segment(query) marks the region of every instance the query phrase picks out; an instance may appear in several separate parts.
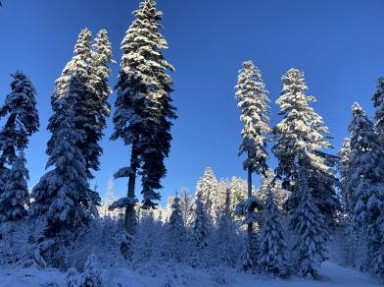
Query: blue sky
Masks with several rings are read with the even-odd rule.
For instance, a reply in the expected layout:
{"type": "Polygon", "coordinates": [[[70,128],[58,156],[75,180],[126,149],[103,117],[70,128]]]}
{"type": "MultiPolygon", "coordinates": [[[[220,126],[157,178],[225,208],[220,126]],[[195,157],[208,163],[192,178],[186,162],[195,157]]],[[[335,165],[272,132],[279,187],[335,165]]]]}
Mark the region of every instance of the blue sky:
{"type": "MultiPolygon", "coordinates": [[[[218,178],[246,175],[242,168],[242,158],[237,158],[241,126],[234,96],[237,73],[243,61],[250,59],[260,68],[272,103],[272,125],[280,120],[274,102],[281,92],[281,77],[289,68],[294,67],[304,71],[310,94],[317,97],[316,110],[324,119],[334,137],[335,153],[339,148],[342,140],[347,134],[351,104],[357,100],[372,116],[373,112],[371,100],[378,76],[384,76],[384,44],[382,14],[384,10],[384,0],[263,0],[158,0],[159,9],[164,12],[163,33],[169,43],[170,49],[164,54],[177,70],[172,75],[175,83],[173,96],[179,116],[172,131],[174,139],[170,156],[167,160],[168,174],[163,183],[163,202],[168,195],[186,187],[193,190],[205,167],[211,166],[218,178]]],[[[9,90],[10,74],[19,69],[25,71],[30,77],[38,91],[37,99],[41,120],[41,130],[32,137],[27,154],[31,188],[44,172],[46,162],[45,147],[50,135],[46,130],[48,118],[51,114],[50,97],[54,88],[54,82],[72,55],[73,46],[81,29],[88,26],[95,35],[100,28],[107,28],[114,50],[114,57],[119,62],[121,55],[119,47],[125,32],[134,17],[130,14],[138,5],[139,1],[125,0],[5,0],[0,11],[0,91],[1,103],[9,90]]],[[[95,174],[101,197],[105,192],[108,180],[115,171],[129,162],[130,150],[119,141],[109,141],[112,125],[111,120],[102,143],[104,154],[101,160],[101,170],[95,174]]],[[[121,195],[125,193],[126,181],[120,178],[115,185],[116,194],[121,195]]],[[[118,68],[116,64],[110,83],[115,85],[118,68]]],[[[116,95],[112,95],[109,102],[114,103],[116,95]]]]}

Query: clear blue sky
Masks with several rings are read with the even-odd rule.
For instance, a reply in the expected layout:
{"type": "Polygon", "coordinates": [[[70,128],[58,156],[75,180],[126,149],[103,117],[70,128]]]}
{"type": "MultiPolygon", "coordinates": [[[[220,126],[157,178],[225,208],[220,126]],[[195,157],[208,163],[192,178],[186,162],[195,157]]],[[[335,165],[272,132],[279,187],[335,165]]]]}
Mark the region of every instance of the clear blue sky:
{"type": "MultiPolygon", "coordinates": [[[[243,61],[250,59],[260,68],[272,101],[273,111],[272,124],[280,120],[274,103],[281,91],[281,75],[293,66],[305,72],[309,93],[318,98],[315,108],[324,118],[334,138],[335,153],[347,133],[351,104],[356,100],[372,115],[373,111],[371,100],[378,77],[384,75],[384,48],[383,21],[384,1],[380,0],[235,0],[158,0],[159,9],[164,12],[163,32],[171,48],[165,53],[168,59],[177,69],[172,76],[175,82],[173,95],[179,116],[172,131],[174,139],[170,156],[167,161],[168,175],[164,182],[163,199],[185,186],[193,190],[205,167],[211,166],[217,177],[246,176],[241,164],[243,159],[237,158],[241,126],[234,96],[237,73],[243,61]]],[[[37,100],[41,119],[41,130],[31,138],[27,156],[31,179],[29,185],[34,186],[44,172],[46,162],[45,147],[50,135],[46,130],[47,120],[51,114],[50,97],[54,88],[54,82],[72,55],[73,46],[81,29],[88,26],[96,35],[98,29],[107,28],[113,45],[115,58],[118,62],[121,56],[119,45],[133,17],[130,13],[139,5],[137,0],[5,0],[0,11],[0,102],[9,91],[10,74],[19,69],[25,71],[31,78],[38,92],[37,100]]],[[[101,170],[95,174],[101,196],[104,194],[108,180],[117,169],[128,164],[131,151],[119,141],[109,141],[112,125],[111,120],[102,143],[104,154],[101,160],[101,170]]],[[[125,194],[126,181],[121,179],[116,182],[116,194],[125,194]]],[[[115,84],[118,65],[110,81],[115,84]]],[[[112,95],[109,102],[114,103],[116,95],[112,95]]]]}

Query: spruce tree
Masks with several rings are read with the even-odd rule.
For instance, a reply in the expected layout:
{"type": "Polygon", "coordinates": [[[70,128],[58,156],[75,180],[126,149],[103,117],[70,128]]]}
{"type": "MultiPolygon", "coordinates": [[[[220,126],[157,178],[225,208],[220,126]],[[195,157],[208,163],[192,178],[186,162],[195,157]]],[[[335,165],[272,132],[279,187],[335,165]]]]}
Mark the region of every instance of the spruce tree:
{"type": "Polygon", "coordinates": [[[299,168],[299,191],[300,195],[298,205],[292,213],[290,219],[290,227],[295,237],[295,241],[292,250],[296,271],[299,276],[305,276],[309,275],[316,279],[318,276],[317,272],[321,263],[327,259],[327,233],[323,217],[321,213],[315,204],[312,194],[312,190],[309,188],[308,181],[309,175],[304,165],[299,168]]]}
{"type": "Polygon", "coordinates": [[[377,253],[381,243],[383,234],[380,225],[382,222],[384,206],[384,155],[374,129],[374,124],[368,117],[363,109],[356,103],[352,106],[353,114],[352,120],[349,127],[350,137],[351,138],[350,145],[351,148],[349,165],[351,170],[350,181],[347,192],[351,195],[353,203],[351,221],[355,230],[361,236],[360,240],[365,241],[367,245],[367,252],[365,262],[362,267],[366,269],[371,269],[377,260],[377,253]]]}
{"type": "Polygon", "coordinates": [[[317,206],[330,224],[334,223],[334,217],[336,212],[339,208],[339,202],[335,190],[337,180],[335,176],[335,171],[333,167],[336,163],[336,158],[321,151],[325,148],[330,148],[329,135],[328,128],[324,125],[322,117],[318,115],[309,104],[316,101],[314,97],[305,95],[308,88],[305,82],[303,73],[295,69],[291,69],[282,77],[283,85],[281,96],[276,102],[280,107],[280,114],[285,118],[275,126],[273,132],[273,139],[275,143],[272,150],[278,160],[278,166],[276,170],[276,175],[282,180],[283,188],[288,189],[292,194],[289,198],[286,204],[286,208],[290,210],[295,208],[300,200],[296,195],[298,179],[298,172],[299,166],[303,165],[303,156],[310,158],[308,159],[306,168],[309,172],[308,184],[313,191],[313,197],[317,206]]]}
{"type": "Polygon", "coordinates": [[[263,213],[263,225],[260,233],[260,243],[258,264],[261,270],[276,276],[286,276],[288,273],[288,268],[289,261],[286,243],[283,229],[282,228],[280,215],[275,200],[274,195],[270,189],[267,193],[267,198],[263,213]]]}
{"type": "Polygon", "coordinates": [[[13,79],[11,86],[11,93],[6,96],[4,105],[0,110],[1,117],[5,118],[5,125],[0,132],[0,213],[4,221],[18,219],[22,217],[26,214],[24,205],[29,202],[29,196],[26,185],[26,181],[28,178],[28,172],[25,167],[24,149],[28,147],[29,137],[39,129],[39,118],[36,106],[36,102],[35,98],[36,92],[31,82],[23,72],[19,71],[12,75],[13,79]]]}
{"type": "Polygon", "coordinates": [[[172,208],[172,212],[169,220],[168,241],[169,246],[170,256],[178,262],[182,261],[184,257],[185,246],[186,240],[186,231],[183,220],[182,215],[180,204],[180,199],[176,196],[173,200],[172,208]]]}
{"type": "Polygon", "coordinates": [[[377,83],[377,87],[372,99],[375,110],[375,126],[378,139],[381,144],[382,149],[384,149],[384,77],[382,77],[378,79],[377,83]]]}
{"type": "Polygon", "coordinates": [[[161,188],[160,180],[165,176],[166,170],[163,160],[168,156],[171,137],[169,131],[171,124],[168,120],[175,118],[169,95],[171,91],[171,80],[166,71],[174,71],[173,67],[166,61],[161,51],[168,48],[166,41],[159,31],[162,26],[158,23],[162,18],[162,13],[156,9],[156,2],[152,0],[146,0],[140,3],[139,9],[133,12],[135,18],[126,33],[121,46],[122,53],[121,68],[116,89],[118,94],[115,104],[116,109],[113,117],[114,129],[111,139],[115,140],[121,138],[126,145],[131,145],[131,155],[130,166],[122,168],[115,174],[115,178],[125,177],[129,178],[127,198],[119,202],[126,208],[125,221],[126,227],[130,232],[134,232],[135,220],[134,204],[135,200],[135,185],[138,169],[142,167],[143,203],[144,207],[154,207],[154,200],[159,199],[159,195],[155,190],[161,188]]]}

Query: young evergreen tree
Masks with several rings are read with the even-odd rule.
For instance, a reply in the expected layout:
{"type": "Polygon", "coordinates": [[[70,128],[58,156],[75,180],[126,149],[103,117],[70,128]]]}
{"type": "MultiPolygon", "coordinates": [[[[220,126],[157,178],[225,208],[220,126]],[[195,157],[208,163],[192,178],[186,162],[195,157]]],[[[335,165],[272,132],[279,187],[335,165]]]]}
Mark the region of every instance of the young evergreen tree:
{"type": "Polygon", "coordinates": [[[313,96],[306,96],[305,93],[308,88],[304,80],[304,74],[298,70],[294,69],[290,69],[282,78],[283,84],[282,94],[276,102],[280,107],[280,115],[284,116],[283,120],[274,127],[273,134],[273,139],[275,143],[272,149],[278,160],[278,166],[276,170],[277,176],[282,179],[283,184],[283,188],[288,189],[292,193],[288,200],[286,206],[288,210],[294,209],[300,200],[297,196],[298,171],[299,167],[303,165],[303,160],[302,156],[308,157],[306,168],[309,172],[308,184],[313,191],[313,197],[316,205],[329,223],[334,222],[334,217],[336,212],[339,208],[339,202],[335,190],[335,186],[337,182],[333,165],[336,163],[335,158],[323,152],[322,149],[331,147],[329,140],[329,135],[328,128],[324,126],[322,117],[317,114],[309,104],[316,101],[313,96]]]}
{"type": "Polygon", "coordinates": [[[350,140],[349,138],[345,138],[339,154],[340,161],[339,164],[340,179],[342,190],[345,211],[351,214],[354,205],[352,196],[353,195],[348,192],[348,187],[350,182],[351,176],[350,160],[351,152],[350,140]]]}
{"type": "Polygon", "coordinates": [[[268,191],[265,207],[263,213],[263,218],[264,218],[260,236],[260,243],[258,264],[261,270],[267,273],[277,276],[281,276],[283,277],[288,275],[289,269],[288,253],[283,229],[282,229],[280,216],[277,207],[274,196],[271,190],[268,191]]]}
{"type": "Polygon", "coordinates": [[[173,200],[172,208],[172,212],[170,217],[168,227],[169,225],[168,236],[169,234],[168,240],[170,255],[177,262],[181,262],[184,258],[186,239],[186,231],[183,220],[180,204],[180,199],[176,196],[173,200]]]}
{"type": "Polygon", "coordinates": [[[156,2],[152,0],[146,0],[140,3],[139,9],[133,12],[135,19],[128,29],[122,42],[121,49],[123,53],[118,83],[116,87],[118,94],[115,105],[116,109],[113,119],[114,125],[114,132],[111,137],[114,141],[120,137],[126,145],[131,145],[131,155],[130,166],[121,169],[115,174],[116,178],[129,177],[128,192],[127,197],[119,203],[126,208],[125,223],[128,230],[133,232],[135,224],[134,204],[135,200],[135,185],[138,169],[142,167],[143,192],[144,199],[142,204],[146,207],[154,207],[153,201],[159,198],[159,194],[155,190],[161,188],[160,180],[165,176],[166,170],[163,161],[169,154],[171,136],[169,132],[171,125],[169,119],[176,118],[169,94],[171,90],[171,78],[167,75],[166,70],[174,71],[173,67],[166,61],[161,51],[168,48],[167,42],[159,31],[161,27],[159,23],[163,14],[156,9],[156,2]]]}
{"type": "Polygon", "coordinates": [[[36,92],[31,82],[23,72],[17,72],[12,76],[11,91],[6,97],[4,106],[0,110],[0,116],[6,119],[5,125],[0,132],[0,213],[4,221],[18,219],[22,217],[26,214],[24,205],[29,202],[29,196],[26,185],[26,181],[28,177],[28,172],[25,167],[24,149],[28,146],[30,136],[38,130],[39,126],[39,118],[36,106],[36,102],[35,98],[36,92]]]}
{"type": "Polygon", "coordinates": [[[103,286],[100,268],[98,264],[98,260],[95,254],[92,253],[88,258],[85,265],[84,270],[84,272],[79,287],[101,287],[103,286]]]}
{"type": "Polygon", "coordinates": [[[232,267],[236,267],[237,257],[237,236],[234,221],[232,217],[231,210],[231,190],[227,187],[225,194],[225,201],[223,206],[219,209],[218,216],[218,220],[216,234],[216,246],[215,250],[218,252],[217,257],[224,265],[232,267]]]}
{"type": "MultiPolygon", "coordinates": [[[[243,68],[239,71],[236,96],[238,100],[238,106],[241,110],[240,120],[245,124],[241,133],[243,140],[239,149],[239,156],[245,153],[247,157],[243,164],[244,169],[248,171],[248,199],[252,198],[252,172],[264,174],[267,170],[267,159],[268,155],[266,149],[267,140],[266,136],[270,133],[269,120],[270,108],[268,104],[269,101],[261,75],[260,70],[250,61],[243,62],[243,68]]],[[[251,241],[253,230],[253,222],[248,222],[248,239],[251,241]]],[[[253,211],[248,210],[249,214],[253,211]]]]}
{"type": "Polygon", "coordinates": [[[192,243],[192,250],[191,263],[192,267],[203,266],[207,263],[207,251],[208,245],[209,227],[208,216],[201,199],[198,195],[195,204],[195,212],[193,228],[192,243]]]}
{"type": "Polygon", "coordinates": [[[283,206],[285,202],[287,199],[288,195],[287,191],[282,188],[282,184],[280,180],[276,179],[276,176],[273,170],[269,169],[266,173],[266,176],[263,177],[260,190],[260,199],[264,202],[266,202],[268,197],[269,192],[271,192],[273,196],[279,211],[283,211],[283,206]]]}
{"type": "Polygon", "coordinates": [[[382,77],[378,79],[377,83],[377,87],[372,99],[375,110],[375,126],[378,139],[381,144],[381,145],[384,150],[384,77],[382,77]]]}
{"type": "Polygon", "coordinates": [[[327,259],[327,250],[326,246],[327,242],[327,233],[321,212],[319,210],[316,205],[312,196],[312,191],[308,185],[308,173],[304,166],[299,169],[299,186],[300,200],[297,206],[291,215],[290,222],[290,229],[292,230],[295,237],[295,242],[292,249],[293,253],[293,259],[295,263],[296,271],[299,276],[305,276],[309,275],[316,279],[318,276],[317,271],[321,263],[327,259]]]}
{"type": "Polygon", "coordinates": [[[29,204],[29,194],[27,185],[28,175],[28,171],[25,166],[25,162],[24,153],[20,152],[17,156],[13,163],[10,171],[3,191],[0,195],[0,221],[12,221],[20,219],[26,216],[27,212],[25,207],[29,204]]]}
{"type": "Polygon", "coordinates": [[[212,221],[214,214],[213,202],[215,194],[217,193],[218,183],[213,171],[209,166],[205,170],[203,175],[198,182],[196,188],[196,195],[201,201],[208,217],[208,220],[212,221]]]}
{"type": "Polygon", "coordinates": [[[352,196],[353,210],[351,221],[358,234],[362,237],[361,240],[366,241],[367,247],[366,262],[362,264],[364,269],[371,269],[377,260],[376,255],[382,240],[383,233],[379,223],[384,214],[384,155],[374,129],[374,125],[365,112],[359,105],[355,103],[352,108],[353,114],[349,129],[351,139],[350,144],[351,149],[349,166],[351,170],[350,181],[348,192],[352,196]]]}
{"type": "Polygon", "coordinates": [[[251,246],[252,242],[248,239],[248,234],[242,239],[241,251],[238,262],[237,266],[237,270],[240,272],[248,272],[254,269],[254,261],[252,257],[253,248],[251,246]]]}
{"type": "Polygon", "coordinates": [[[187,230],[192,227],[193,221],[193,212],[194,214],[193,205],[193,197],[189,194],[189,190],[185,188],[184,188],[181,194],[180,202],[180,206],[182,214],[182,216],[185,228],[187,230]]]}

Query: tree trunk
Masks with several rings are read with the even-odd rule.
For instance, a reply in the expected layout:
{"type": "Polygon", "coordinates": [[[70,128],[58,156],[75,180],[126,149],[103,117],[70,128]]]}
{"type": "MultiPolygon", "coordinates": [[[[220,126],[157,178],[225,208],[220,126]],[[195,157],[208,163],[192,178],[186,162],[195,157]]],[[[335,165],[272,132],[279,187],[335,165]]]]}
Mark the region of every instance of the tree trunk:
{"type": "MultiPolygon", "coordinates": [[[[253,225],[252,223],[248,223],[247,232],[248,241],[249,245],[251,259],[252,261],[256,258],[253,258],[253,252],[254,248],[253,243],[253,225]]],[[[252,195],[252,170],[249,166],[248,168],[248,199],[250,199],[252,195]]],[[[251,208],[249,207],[248,211],[249,213],[251,212],[251,208]]]]}
{"type": "Polygon", "coordinates": [[[129,176],[127,197],[133,200],[131,204],[127,205],[125,213],[125,226],[128,232],[128,233],[133,234],[135,233],[136,225],[136,215],[134,207],[135,207],[135,202],[134,204],[133,199],[135,199],[135,188],[136,174],[138,166],[138,157],[137,144],[138,138],[136,137],[133,142],[132,144],[131,157],[130,164],[131,172],[129,176]]]}

